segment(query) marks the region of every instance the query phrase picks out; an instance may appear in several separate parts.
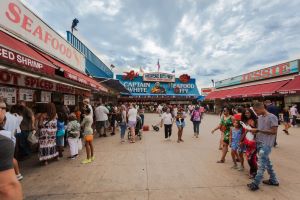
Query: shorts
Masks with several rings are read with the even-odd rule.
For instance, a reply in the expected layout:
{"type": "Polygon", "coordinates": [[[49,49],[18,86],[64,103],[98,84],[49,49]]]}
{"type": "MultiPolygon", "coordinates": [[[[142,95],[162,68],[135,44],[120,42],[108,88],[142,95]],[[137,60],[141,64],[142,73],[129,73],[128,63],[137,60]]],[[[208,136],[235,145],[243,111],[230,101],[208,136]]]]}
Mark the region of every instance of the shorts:
{"type": "Polygon", "coordinates": [[[103,127],[105,127],[105,122],[107,121],[96,121],[96,130],[98,131],[103,127]]]}
{"type": "Polygon", "coordinates": [[[128,127],[131,128],[135,128],[136,124],[136,121],[128,121],[128,127]]]}
{"type": "Polygon", "coordinates": [[[56,139],[56,145],[59,146],[64,146],[64,136],[57,136],[56,139]]]}
{"type": "Polygon", "coordinates": [[[85,142],[89,142],[93,141],[93,135],[85,135],[84,138],[85,142]]]}
{"type": "Polygon", "coordinates": [[[232,142],[231,145],[231,149],[235,151],[238,151],[239,147],[239,143],[237,142],[232,142]]]}
{"type": "Polygon", "coordinates": [[[238,152],[241,153],[246,153],[246,145],[242,144],[244,145],[238,147],[238,152]]]}
{"type": "Polygon", "coordinates": [[[178,128],[182,127],[183,129],[185,126],[185,122],[184,121],[182,122],[176,121],[176,124],[178,128]]]}

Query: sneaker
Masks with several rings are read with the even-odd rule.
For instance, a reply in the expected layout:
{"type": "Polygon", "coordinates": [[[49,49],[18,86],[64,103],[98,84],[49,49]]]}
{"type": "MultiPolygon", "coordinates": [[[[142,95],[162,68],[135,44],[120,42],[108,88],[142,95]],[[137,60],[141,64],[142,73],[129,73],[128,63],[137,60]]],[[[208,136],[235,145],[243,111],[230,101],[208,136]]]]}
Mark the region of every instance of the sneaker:
{"type": "Polygon", "coordinates": [[[77,156],[72,156],[71,159],[74,160],[75,160],[77,156]]]}
{"type": "Polygon", "coordinates": [[[267,185],[274,186],[279,186],[279,183],[278,182],[274,182],[270,180],[264,180],[263,183],[267,185]]]}
{"type": "Polygon", "coordinates": [[[247,184],[247,187],[250,189],[248,190],[255,191],[259,189],[259,187],[254,183],[249,183],[251,184],[247,184]]]}
{"type": "Polygon", "coordinates": [[[95,156],[92,156],[91,161],[94,161],[95,160],[95,156]]]}
{"type": "Polygon", "coordinates": [[[24,178],[23,177],[22,174],[20,174],[16,175],[16,176],[19,182],[20,181],[24,178]]]}
{"type": "Polygon", "coordinates": [[[233,169],[238,169],[238,166],[236,165],[234,165],[230,168],[233,169]]]}
{"type": "Polygon", "coordinates": [[[87,164],[92,162],[92,160],[90,159],[86,159],[82,161],[81,164],[87,164]]]}
{"type": "Polygon", "coordinates": [[[239,166],[237,170],[240,171],[244,171],[244,167],[240,166],[240,168],[239,166]]]}

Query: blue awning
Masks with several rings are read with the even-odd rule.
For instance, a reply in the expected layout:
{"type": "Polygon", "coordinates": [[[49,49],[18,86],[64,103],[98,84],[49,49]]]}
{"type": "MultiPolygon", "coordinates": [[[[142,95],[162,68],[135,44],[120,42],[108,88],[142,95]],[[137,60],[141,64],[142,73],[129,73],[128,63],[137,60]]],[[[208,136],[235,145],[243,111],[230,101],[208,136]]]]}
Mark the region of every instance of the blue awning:
{"type": "Polygon", "coordinates": [[[113,78],[113,73],[111,76],[104,72],[99,68],[88,60],[86,58],[86,73],[94,77],[99,78],[113,78]]]}

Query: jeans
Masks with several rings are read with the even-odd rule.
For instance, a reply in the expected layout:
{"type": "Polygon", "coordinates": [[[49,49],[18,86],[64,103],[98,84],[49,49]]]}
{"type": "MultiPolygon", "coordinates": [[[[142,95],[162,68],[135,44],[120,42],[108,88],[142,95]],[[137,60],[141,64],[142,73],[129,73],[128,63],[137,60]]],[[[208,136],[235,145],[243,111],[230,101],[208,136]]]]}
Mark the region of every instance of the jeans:
{"type": "Polygon", "coordinates": [[[273,166],[269,158],[270,152],[271,154],[271,149],[272,147],[264,145],[260,143],[257,143],[258,161],[258,167],[257,174],[255,177],[253,182],[258,186],[261,182],[262,181],[265,170],[267,170],[267,171],[270,176],[270,181],[273,183],[278,183],[278,181],[274,169],[273,171],[273,166]]]}
{"type": "Polygon", "coordinates": [[[27,139],[29,135],[32,131],[21,131],[21,134],[19,134],[19,148],[20,156],[26,156],[30,155],[31,151],[29,143],[27,139]]]}
{"type": "Polygon", "coordinates": [[[193,121],[193,122],[194,133],[198,133],[196,134],[199,135],[199,131],[200,121],[193,121]]]}
{"type": "Polygon", "coordinates": [[[144,124],[144,114],[140,114],[141,119],[142,123],[142,128],[144,124]]]}
{"type": "Polygon", "coordinates": [[[169,138],[171,136],[172,132],[172,124],[164,124],[165,132],[165,138],[169,138]]]}
{"type": "Polygon", "coordinates": [[[125,134],[127,126],[126,123],[121,123],[120,126],[121,131],[120,129],[121,136],[121,139],[124,139],[125,134]]]}

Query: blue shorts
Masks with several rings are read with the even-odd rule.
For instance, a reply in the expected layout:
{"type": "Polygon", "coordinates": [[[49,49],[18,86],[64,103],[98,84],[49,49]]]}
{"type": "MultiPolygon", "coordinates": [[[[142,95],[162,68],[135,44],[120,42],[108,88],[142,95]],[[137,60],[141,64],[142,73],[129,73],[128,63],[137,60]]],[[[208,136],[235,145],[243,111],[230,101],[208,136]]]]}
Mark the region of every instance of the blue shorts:
{"type": "Polygon", "coordinates": [[[56,146],[64,146],[64,136],[57,136],[56,139],[56,146]]]}
{"type": "Polygon", "coordinates": [[[237,151],[239,148],[239,142],[235,141],[232,141],[231,144],[231,149],[235,151],[237,151]]]}
{"type": "Polygon", "coordinates": [[[183,129],[185,126],[185,122],[184,121],[182,122],[176,121],[176,124],[178,128],[182,127],[183,129]]]}

